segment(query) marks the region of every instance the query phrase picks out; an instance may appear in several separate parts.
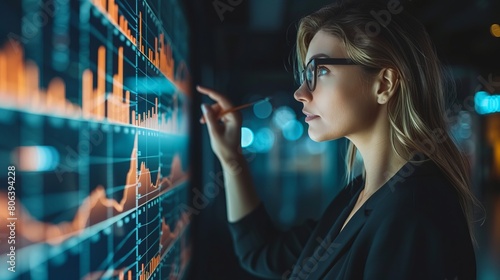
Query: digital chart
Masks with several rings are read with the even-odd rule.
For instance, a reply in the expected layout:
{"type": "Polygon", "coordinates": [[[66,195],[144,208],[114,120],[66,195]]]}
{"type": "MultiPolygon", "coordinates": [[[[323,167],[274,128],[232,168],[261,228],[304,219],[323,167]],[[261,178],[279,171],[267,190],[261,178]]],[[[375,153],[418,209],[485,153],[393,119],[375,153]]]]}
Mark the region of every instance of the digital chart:
{"type": "Polygon", "coordinates": [[[3,132],[0,138],[0,266],[0,279],[183,279],[189,266],[191,253],[189,177],[189,125],[190,89],[188,36],[189,32],[181,1],[175,0],[113,0],[45,1],[21,0],[6,2],[0,16],[13,24],[0,27],[0,127],[3,132]]]}

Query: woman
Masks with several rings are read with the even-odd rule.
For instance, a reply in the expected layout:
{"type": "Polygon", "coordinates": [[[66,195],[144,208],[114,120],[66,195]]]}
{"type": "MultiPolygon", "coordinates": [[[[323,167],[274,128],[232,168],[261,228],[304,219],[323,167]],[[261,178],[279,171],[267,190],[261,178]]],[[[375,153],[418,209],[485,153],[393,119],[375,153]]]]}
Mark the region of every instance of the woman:
{"type": "Polygon", "coordinates": [[[424,27],[408,14],[398,2],[392,0],[382,5],[373,3],[353,2],[329,5],[302,19],[299,24],[296,51],[302,82],[294,95],[295,99],[303,104],[303,112],[309,125],[308,134],[314,141],[326,141],[345,137],[351,141],[347,161],[351,171],[356,151],[363,157],[364,172],[349,183],[331,203],[319,221],[310,221],[284,233],[274,227],[255,193],[247,166],[240,150],[240,136],[241,116],[235,113],[226,114],[218,121],[218,112],[233,107],[223,95],[199,86],[198,90],[216,101],[213,106],[203,105],[203,123],[207,124],[213,150],[222,163],[225,180],[228,218],[237,253],[243,267],[263,278],[284,279],[476,279],[476,273],[472,229],[472,207],[477,203],[471,192],[467,164],[447,132],[444,82],[440,64],[424,27]]]}

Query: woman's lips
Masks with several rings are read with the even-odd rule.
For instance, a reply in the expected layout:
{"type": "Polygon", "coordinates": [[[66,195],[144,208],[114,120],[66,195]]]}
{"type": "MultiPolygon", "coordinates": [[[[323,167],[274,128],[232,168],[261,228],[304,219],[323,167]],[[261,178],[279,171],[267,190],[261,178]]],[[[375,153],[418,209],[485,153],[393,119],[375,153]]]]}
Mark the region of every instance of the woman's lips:
{"type": "Polygon", "coordinates": [[[313,120],[317,118],[319,118],[319,116],[318,115],[314,115],[304,111],[303,112],[306,116],[305,121],[307,122],[313,120]]]}
{"type": "Polygon", "coordinates": [[[319,118],[319,116],[312,115],[310,116],[306,116],[305,121],[307,122],[313,120],[317,118],[319,118]]]}

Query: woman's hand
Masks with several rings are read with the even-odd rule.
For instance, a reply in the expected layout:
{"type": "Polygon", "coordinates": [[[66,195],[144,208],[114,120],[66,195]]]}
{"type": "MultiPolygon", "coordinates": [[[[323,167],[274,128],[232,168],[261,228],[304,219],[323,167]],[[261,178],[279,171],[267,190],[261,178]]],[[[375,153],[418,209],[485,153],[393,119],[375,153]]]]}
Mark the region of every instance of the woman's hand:
{"type": "Polygon", "coordinates": [[[200,119],[200,123],[206,123],[208,128],[212,149],[221,162],[230,164],[241,156],[241,128],[242,120],[241,115],[238,111],[226,113],[222,116],[218,115],[222,112],[232,108],[234,106],[225,97],[213,90],[199,86],[197,86],[197,90],[201,93],[207,95],[217,103],[211,104],[213,105],[202,104],[203,117],[200,119]]]}

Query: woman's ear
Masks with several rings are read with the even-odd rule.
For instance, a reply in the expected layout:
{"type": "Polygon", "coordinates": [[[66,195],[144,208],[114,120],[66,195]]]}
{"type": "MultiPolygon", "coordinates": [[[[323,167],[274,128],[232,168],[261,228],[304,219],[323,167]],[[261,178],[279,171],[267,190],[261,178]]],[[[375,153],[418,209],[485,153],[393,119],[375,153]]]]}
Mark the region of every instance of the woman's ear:
{"type": "Polygon", "coordinates": [[[394,69],[390,68],[383,68],[380,72],[377,78],[378,88],[376,92],[377,96],[377,102],[380,104],[386,104],[391,97],[396,93],[399,85],[399,75],[394,69]]]}

